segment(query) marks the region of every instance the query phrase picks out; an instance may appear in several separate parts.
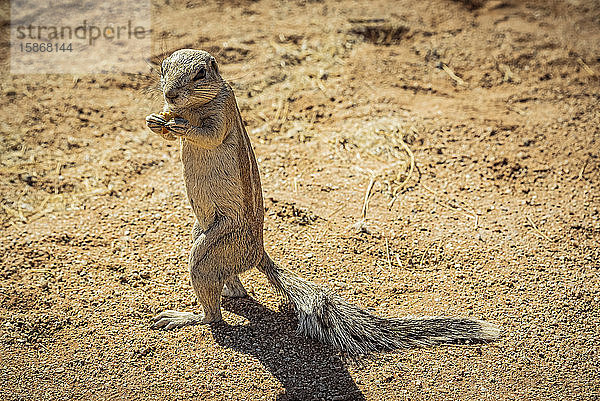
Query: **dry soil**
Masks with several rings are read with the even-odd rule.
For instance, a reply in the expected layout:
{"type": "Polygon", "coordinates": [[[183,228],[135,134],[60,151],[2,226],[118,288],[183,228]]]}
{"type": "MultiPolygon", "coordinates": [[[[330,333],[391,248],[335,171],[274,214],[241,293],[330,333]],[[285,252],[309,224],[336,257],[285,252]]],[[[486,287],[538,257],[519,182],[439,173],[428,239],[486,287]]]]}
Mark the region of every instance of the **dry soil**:
{"type": "MultiPolygon", "coordinates": [[[[282,2],[265,0],[224,2],[158,1],[153,3],[153,64],[180,47],[195,47],[212,51],[234,88],[260,165],[266,206],[265,237],[267,250],[276,261],[382,316],[461,315],[486,319],[503,327],[503,337],[495,343],[403,350],[347,364],[336,351],[295,335],[295,317],[256,270],[242,277],[251,298],[225,302],[224,325],[196,326],[169,332],[150,330],[151,316],[164,309],[198,310],[186,270],[193,217],[184,192],[177,143],[164,141],[145,128],[144,117],[161,108],[160,94],[146,89],[156,83],[156,75],[11,75],[3,68],[0,101],[0,276],[0,398],[11,400],[48,399],[433,400],[456,399],[524,400],[596,400],[600,395],[600,270],[600,7],[597,1],[377,1],[361,3],[333,0],[282,2]],[[370,200],[363,217],[364,198],[371,181],[370,200]]],[[[8,42],[3,34],[3,66],[8,58],[8,42]]]]}

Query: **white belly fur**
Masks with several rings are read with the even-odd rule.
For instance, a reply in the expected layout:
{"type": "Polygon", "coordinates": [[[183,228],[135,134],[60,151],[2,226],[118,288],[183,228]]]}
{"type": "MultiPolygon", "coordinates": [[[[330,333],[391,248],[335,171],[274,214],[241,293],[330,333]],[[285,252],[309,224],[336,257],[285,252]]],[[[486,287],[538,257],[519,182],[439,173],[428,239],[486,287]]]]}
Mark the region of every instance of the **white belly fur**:
{"type": "Polygon", "coordinates": [[[217,215],[231,217],[237,220],[241,218],[240,213],[243,209],[242,204],[243,197],[241,193],[242,189],[238,168],[239,163],[230,160],[237,158],[235,140],[227,140],[214,149],[202,149],[183,139],[181,150],[181,156],[183,164],[183,173],[187,194],[193,211],[203,232],[211,225],[217,215]]]}

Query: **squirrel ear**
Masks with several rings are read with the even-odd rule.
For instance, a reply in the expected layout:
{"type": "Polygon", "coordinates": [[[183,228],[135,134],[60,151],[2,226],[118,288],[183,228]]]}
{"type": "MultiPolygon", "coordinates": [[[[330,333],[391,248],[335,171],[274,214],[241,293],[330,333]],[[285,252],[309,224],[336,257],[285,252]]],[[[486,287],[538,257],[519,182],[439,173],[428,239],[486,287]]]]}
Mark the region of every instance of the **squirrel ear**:
{"type": "Polygon", "coordinates": [[[215,59],[213,58],[211,58],[211,67],[218,75],[219,71],[218,66],[215,59]]]}

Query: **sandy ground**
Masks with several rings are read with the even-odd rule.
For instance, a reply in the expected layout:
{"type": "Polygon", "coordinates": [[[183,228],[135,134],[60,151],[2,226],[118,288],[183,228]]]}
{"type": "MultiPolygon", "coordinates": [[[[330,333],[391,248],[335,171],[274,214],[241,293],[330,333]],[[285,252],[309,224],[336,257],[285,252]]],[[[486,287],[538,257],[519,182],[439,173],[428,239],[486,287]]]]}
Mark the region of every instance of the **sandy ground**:
{"type": "Polygon", "coordinates": [[[144,116],[161,108],[160,95],[146,92],[156,75],[12,75],[2,72],[0,107],[0,227],[0,399],[28,399],[373,400],[514,399],[594,400],[600,398],[600,286],[600,74],[600,7],[596,1],[375,1],[361,5],[348,1],[304,1],[285,3],[264,0],[217,3],[171,2],[154,4],[154,62],[182,46],[211,50],[234,87],[260,165],[266,206],[265,236],[267,252],[280,263],[382,316],[461,315],[482,318],[501,325],[505,333],[497,343],[404,350],[347,365],[336,351],[295,335],[295,317],[256,270],[241,278],[252,297],[224,303],[224,324],[213,327],[197,326],[170,332],[150,330],[150,317],[164,309],[197,310],[186,269],[193,218],[184,193],[177,144],[165,142],[145,129],[144,116]],[[362,231],[352,227],[361,220],[365,193],[370,182],[374,181],[362,231]]]}

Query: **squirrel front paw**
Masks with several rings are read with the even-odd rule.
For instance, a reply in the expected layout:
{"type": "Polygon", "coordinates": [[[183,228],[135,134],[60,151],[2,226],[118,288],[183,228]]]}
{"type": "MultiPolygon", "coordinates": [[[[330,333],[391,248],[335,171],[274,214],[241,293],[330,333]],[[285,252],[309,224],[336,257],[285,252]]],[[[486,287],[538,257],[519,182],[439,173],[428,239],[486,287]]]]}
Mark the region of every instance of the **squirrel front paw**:
{"type": "Polygon", "coordinates": [[[146,124],[151,131],[162,136],[165,140],[174,140],[177,138],[173,134],[168,131],[165,126],[167,124],[167,120],[163,116],[162,114],[156,113],[152,113],[146,117],[146,124]]]}
{"type": "Polygon", "coordinates": [[[190,122],[185,119],[180,117],[176,117],[166,122],[164,126],[169,133],[178,137],[185,136],[187,132],[191,127],[190,122]]]}

